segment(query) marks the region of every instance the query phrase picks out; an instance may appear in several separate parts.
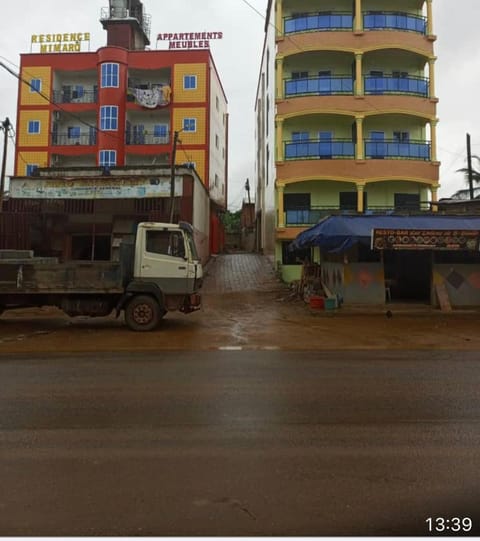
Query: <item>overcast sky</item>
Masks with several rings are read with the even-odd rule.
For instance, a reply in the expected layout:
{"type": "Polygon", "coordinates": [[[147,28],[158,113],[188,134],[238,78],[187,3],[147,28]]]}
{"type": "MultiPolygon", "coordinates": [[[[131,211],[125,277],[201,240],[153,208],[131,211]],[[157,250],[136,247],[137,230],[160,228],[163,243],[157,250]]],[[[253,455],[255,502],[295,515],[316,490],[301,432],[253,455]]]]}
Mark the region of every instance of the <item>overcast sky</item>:
{"type": "MultiPolygon", "coordinates": [[[[250,178],[253,194],[254,168],[254,107],[256,87],[264,36],[264,21],[252,7],[264,15],[268,0],[248,0],[250,7],[242,0],[177,0],[170,2],[159,0],[143,0],[146,12],[151,15],[151,47],[156,48],[156,34],[168,32],[223,31],[224,39],[211,42],[211,50],[229,102],[230,123],[229,174],[229,208],[237,210],[246,194],[244,187],[246,178],[250,178]]],[[[439,197],[446,197],[465,186],[464,176],[455,170],[466,166],[466,132],[471,134],[472,153],[480,155],[480,116],[479,112],[480,78],[480,40],[478,25],[480,18],[480,0],[434,0],[434,31],[438,38],[435,43],[436,65],[436,91],[438,99],[438,156],[441,161],[439,197]]],[[[83,0],[79,2],[65,2],[61,0],[17,0],[13,2],[2,2],[2,31],[0,35],[0,61],[17,71],[21,53],[30,52],[30,38],[32,34],[75,32],[91,32],[90,50],[94,51],[106,43],[106,34],[99,21],[101,8],[108,6],[108,0],[83,0]]],[[[17,80],[0,66],[0,121],[8,117],[14,123],[16,115],[17,80]]],[[[13,174],[13,158],[10,152],[7,164],[7,175],[13,174]]]]}

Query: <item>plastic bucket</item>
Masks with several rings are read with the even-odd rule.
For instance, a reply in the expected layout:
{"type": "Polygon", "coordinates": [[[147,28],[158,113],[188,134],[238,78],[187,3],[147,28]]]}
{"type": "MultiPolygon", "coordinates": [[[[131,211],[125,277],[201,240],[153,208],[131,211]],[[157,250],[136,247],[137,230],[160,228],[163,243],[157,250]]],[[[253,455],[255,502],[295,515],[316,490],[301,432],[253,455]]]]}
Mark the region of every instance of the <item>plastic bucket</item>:
{"type": "Polygon", "coordinates": [[[310,298],[309,305],[310,303],[310,308],[319,310],[323,310],[325,306],[325,301],[324,297],[320,296],[311,296],[310,298]]]}
{"type": "Polygon", "coordinates": [[[329,297],[331,298],[326,298],[324,302],[325,308],[327,310],[333,310],[337,308],[337,299],[334,297],[329,297]]]}

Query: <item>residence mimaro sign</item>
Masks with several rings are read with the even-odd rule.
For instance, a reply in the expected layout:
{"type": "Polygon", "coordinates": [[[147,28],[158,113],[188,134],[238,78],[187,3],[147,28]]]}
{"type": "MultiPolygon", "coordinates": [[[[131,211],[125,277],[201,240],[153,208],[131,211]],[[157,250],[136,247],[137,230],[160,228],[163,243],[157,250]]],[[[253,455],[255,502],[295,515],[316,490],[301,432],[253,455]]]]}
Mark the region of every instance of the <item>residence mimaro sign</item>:
{"type": "Polygon", "coordinates": [[[421,230],[399,229],[372,229],[371,238],[371,248],[375,250],[429,250],[478,251],[480,243],[480,232],[475,230],[421,230]]]}
{"type": "Polygon", "coordinates": [[[61,33],[39,34],[35,34],[31,36],[31,49],[34,45],[39,48],[38,52],[43,53],[72,52],[80,52],[82,48],[82,43],[88,43],[88,48],[90,43],[90,33],[86,32],[73,32],[71,33],[61,33]]]}

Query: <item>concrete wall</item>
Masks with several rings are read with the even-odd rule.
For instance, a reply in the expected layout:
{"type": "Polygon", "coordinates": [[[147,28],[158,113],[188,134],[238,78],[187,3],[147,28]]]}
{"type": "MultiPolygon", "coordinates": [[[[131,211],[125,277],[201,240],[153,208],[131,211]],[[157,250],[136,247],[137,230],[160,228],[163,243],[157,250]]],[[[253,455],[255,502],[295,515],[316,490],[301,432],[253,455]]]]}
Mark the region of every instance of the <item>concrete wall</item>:
{"type": "MultiPolygon", "coordinates": [[[[447,291],[451,306],[456,307],[480,306],[480,264],[434,264],[433,269],[433,285],[444,283],[447,291]]],[[[435,290],[435,286],[432,289],[432,297],[431,301],[433,306],[439,307],[438,299],[435,290]]]]}
{"type": "Polygon", "coordinates": [[[331,292],[343,299],[344,304],[383,304],[385,301],[385,291],[383,267],[382,263],[351,263],[347,264],[337,263],[322,263],[322,279],[325,285],[329,288],[331,292]]]}

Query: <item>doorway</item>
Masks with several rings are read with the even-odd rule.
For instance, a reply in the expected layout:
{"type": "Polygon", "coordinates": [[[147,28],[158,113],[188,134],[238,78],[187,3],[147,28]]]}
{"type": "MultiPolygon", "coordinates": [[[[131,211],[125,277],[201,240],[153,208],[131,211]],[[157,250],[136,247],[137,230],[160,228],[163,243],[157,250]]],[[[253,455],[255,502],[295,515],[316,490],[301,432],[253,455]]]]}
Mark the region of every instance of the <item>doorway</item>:
{"type": "Polygon", "coordinates": [[[394,301],[417,302],[430,304],[431,300],[432,266],[432,252],[428,250],[386,250],[383,254],[385,285],[389,289],[390,299],[394,301]]]}

